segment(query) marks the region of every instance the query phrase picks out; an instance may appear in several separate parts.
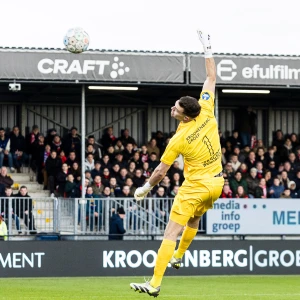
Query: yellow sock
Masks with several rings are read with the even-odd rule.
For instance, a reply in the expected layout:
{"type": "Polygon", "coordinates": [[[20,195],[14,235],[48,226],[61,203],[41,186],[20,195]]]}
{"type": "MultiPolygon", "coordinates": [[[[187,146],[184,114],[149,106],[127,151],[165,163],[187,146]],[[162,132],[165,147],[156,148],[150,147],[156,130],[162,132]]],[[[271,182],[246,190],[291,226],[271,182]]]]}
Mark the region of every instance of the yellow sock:
{"type": "Polygon", "coordinates": [[[174,252],[176,246],[176,242],[170,240],[164,239],[163,240],[159,249],[154,270],[154,274],[150,282],[150,285],[155,288],[161,285],[161,282],[167,266],[174,252]]]}
{"type": "Polygon", "coordinates": [[[183,233],[177,250],[174,254],[174,257],[178,259],[178,258],[182,258],[184,254],[190,245],[192,241],[197,233],[198,229],[186,226],[186,227],[183,233]]]}

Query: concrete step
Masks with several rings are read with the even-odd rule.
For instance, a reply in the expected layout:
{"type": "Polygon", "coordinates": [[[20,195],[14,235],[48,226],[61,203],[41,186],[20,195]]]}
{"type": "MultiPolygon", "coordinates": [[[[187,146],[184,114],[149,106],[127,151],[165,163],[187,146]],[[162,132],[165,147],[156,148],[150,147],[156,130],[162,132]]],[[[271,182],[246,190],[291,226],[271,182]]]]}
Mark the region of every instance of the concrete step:
{"type": "Polygon", "coordinates": [[[32,192],[41,191],[43,190],[43,185],[40,184],[36,182],[19,182],[15,181],[13,186],[13,190],[16,191],[18,191],[19,190],[21,186],[26,186],[28,190],[28,193],[31,194],[32,192]]]}
{"type": "Polygon", "coordinates": [[[46,190],[37,190],[39,191],[31,192],[29,193],[30,197],[34,200],[39,200],[39,198],[46,198],[50,197],[50,191],[46,190]]]}
{"type": "Polygon", "coordinates": [[[27,173],[14,173],[9,175],[11,176],[11,177],[14,181],[15,182],[31,182],[33,179],[33,175],[31,175],[27,173]]]}

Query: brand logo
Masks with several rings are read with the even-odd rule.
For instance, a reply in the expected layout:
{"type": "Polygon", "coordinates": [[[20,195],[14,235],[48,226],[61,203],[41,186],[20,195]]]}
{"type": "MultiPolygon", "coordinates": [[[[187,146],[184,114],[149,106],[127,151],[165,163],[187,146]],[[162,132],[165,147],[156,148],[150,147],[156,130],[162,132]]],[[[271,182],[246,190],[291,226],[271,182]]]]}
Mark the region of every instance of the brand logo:
{"type": "Polygon", "coordinates": [[[55,59],[45,58],[39,61],[37,67],[39,71],[43,74],[79,74],[85,75],[89,73],[89,72],[93,72],[99,75],[104,75],[105,70],[108,68],[109,74],[112,79],[116,79],[118,77],[122,77],[126,73],[130,72],[130,68],[126,66],[123,61],[120,61],[119,57],[114,57],[112,65],[110,60],[74,60],[70,61],[63,59],[55,59]]]}
{"type": "MultiPolygon", "coordinates": [[[[227,267],[231,267],[246,268],[252,271],[256,268],[279,267],[300,267],[300,250],[293,251],[289,250],[284,250],[280,251],[276,250],[265,250],[261,249],[255,250],[251,244],[249,248],[233,250],[229,249],[223,250],[218,249],[210,250],[200,250],[186,251],[185,255],[183,259],[182,267],[192,267],[196,268],[201,267],[210,267],[214,268],[227,267]]],[[[137,250],[132,250],[128,252],[121,250],[116,251],[103,251],[103,268],[137,268],[143,266],[147,268],[153,268],[157,256],[156,252],[152,250],[148,250],[143,253],[137,250]]]]}
{"type": "Polygon", "coordinates": [[[232,81],[232,79],[237,75],[237,71],[233,71],[237,69],[237,65],[231,60],[227,59],[222,59],[217,65],[217,75],[224,81],[232,81]]]}
{"type": "Polygon", "coordinates": [[[44,252],[38,252],[30,253],[29,255],[21,252],[17,252],[15,253],[9,253],[5,256],[3,256],[0,252],[0,267],[5,268],[24,268],[28,267],[35,268],[41,268],[42,266],[42,256],[46,255],[45,254],[44,252]]]}
{"type": "Polygon", "coordinates": [[[202,96],[202,99],[205,100],[209,100],[210,99],[210,95],[208,93],[204,93],[202,96]]]}

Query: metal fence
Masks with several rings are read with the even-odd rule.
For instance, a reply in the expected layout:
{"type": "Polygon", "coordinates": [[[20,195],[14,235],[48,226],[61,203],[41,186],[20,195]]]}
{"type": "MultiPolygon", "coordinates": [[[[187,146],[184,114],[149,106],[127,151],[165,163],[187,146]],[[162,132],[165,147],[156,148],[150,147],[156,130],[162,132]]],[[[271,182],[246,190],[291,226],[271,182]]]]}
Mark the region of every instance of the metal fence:
{"type": "MultiPolygon", "coordinates": [[[[125,211],[124,226],[126,230],[126,235],[136,236],[151,235],[163,235],[166,226],[169,218],[173,198],[147,198],[137,203],[133,198],[89,198],[85,199],[59,198],[1,198],[1,213],[4,218],[8,228],[9,235],[44,233],[54,233],[70,235],[109,235],[109,222],[113,213],[116,213],[117,209],[122,206],[125,211]]],[[[202,218],[199,228],[199,232],[205,232],[205,222],[202,218]]]]}

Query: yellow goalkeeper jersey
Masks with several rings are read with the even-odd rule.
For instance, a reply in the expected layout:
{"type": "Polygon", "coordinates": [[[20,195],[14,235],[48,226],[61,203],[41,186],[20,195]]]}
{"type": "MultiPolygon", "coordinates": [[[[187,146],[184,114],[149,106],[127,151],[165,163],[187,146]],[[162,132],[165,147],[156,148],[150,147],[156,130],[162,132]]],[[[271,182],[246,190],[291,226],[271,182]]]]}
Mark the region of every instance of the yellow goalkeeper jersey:
{"type": "Polygon", "coordinates": [[[186,180],[192,181],[212,177],[218,174],[222,171],[221,156],[221,149],[218,131],[218,125],[214,115],[214,93],[203,90],[200,95],[199,103],[201,107],[201,111],[198,117],[188,123],[180,122],[175,135],[171,139],[161,159],[162,162],[170,166],[178,156],[180,153],[184,158],[184,175],[186,180]]]}

